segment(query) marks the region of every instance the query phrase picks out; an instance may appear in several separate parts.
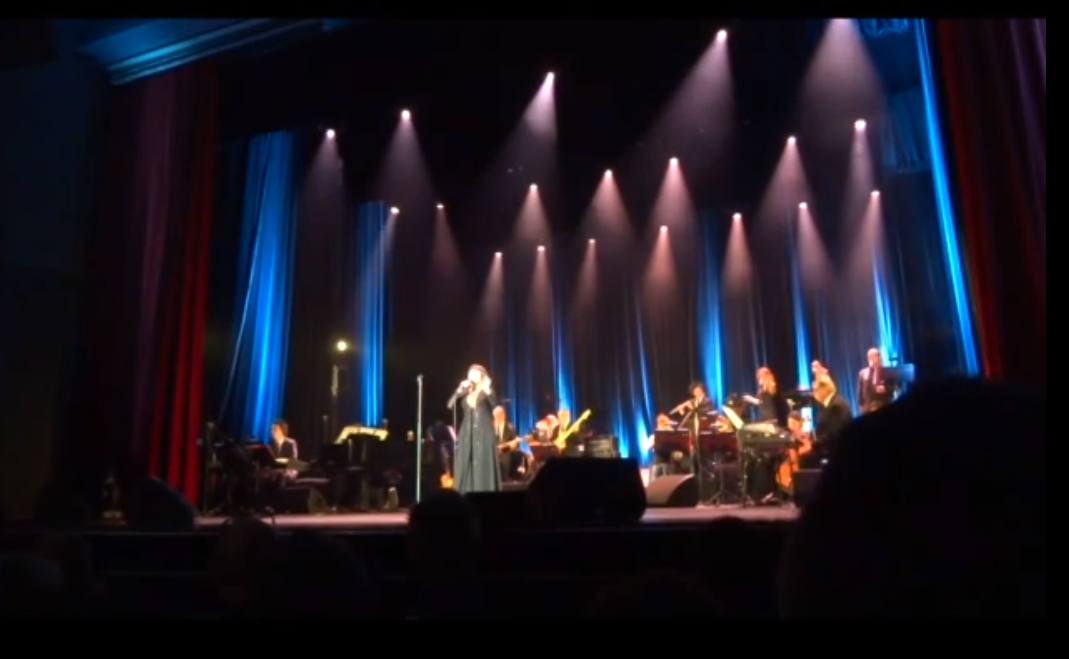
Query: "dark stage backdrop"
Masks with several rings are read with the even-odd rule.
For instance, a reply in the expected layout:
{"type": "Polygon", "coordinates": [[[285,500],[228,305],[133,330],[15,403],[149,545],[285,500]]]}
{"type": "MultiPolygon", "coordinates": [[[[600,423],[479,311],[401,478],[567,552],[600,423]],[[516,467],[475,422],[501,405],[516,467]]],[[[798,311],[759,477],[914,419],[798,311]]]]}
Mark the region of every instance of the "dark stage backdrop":
{"type": "MultiPolygon", "coordinates": [[[[594,428],[619,435],[625,453],[636,448],[657,413],[682,399],[690,379],[704,379],[718,396],[751,390],[756,366],[771,365],[784,388],[807,383],[808,360],[817,358],[829,365],[849,399],[868,346],[882,346],[891,358],[915,363],[922,378],[969,370],[968,340],[960,335],[961,320],[970,321],[969,298],[951,273],[955,232],[934,181],[943,160],[933,151],[932,104],[914,21],[892,21],[894,29],[863,30],[886,96],[844,96],[841,106],[817,116],[801,113],[792,120],[768,117],[768,105],[789,106],[797,100],[798,84],[762,77],[753,67],[736,69],[738,116],[754,120],[759,130],[743,121],[732,159],[765,172],[728,194],[725,183],[700,178],[688,180],[700,210],[670,229],[676,288],[647,287],[644,271],[661,238],[649,221],[656,178],[619,177],[632,219],[630,235],[613,237],[559,214],[559,206],[549,203],[551,224],[580,229],[558,233],[544,257],[551,281],[541,314],[533,318],[531,292],[537,256],[531,244],[505,248],[503,314],[485,328],[475,318],[496,247],[509,244],[510,222],[524,191],[518,188],[513,211],[499,209],[493,217],[451,210],[448,223],[459,240],[459,261],[441,258],[431,186],[354,186],[340,193],[341,177],[309,176],[299,202],[288,383],[284,413],[307,446],[329,436],[321,420],[332,413],[329,395],[334,341],[362,335],[355,321],[361,252],[356,201],[381,198],[403,210],[391,230],[382,325],[384,329],[384,414],[396,436],[415,427],[417,375],[424,374],[424,422],[449,419],[443,403],[471,362],[487,364],[522,431],[559,405],[594,409],[594,428]],[[853,120],[865,116],[884,216],[876,262],[858,268],[859,223],[867,200],[846,194],[853,120]],[[761,205],[761,195],[787,134],[797,134],[809,190],[787,190],[783,198],[761,205]],[[742,287],[725,279],[735,211],[739,211],[752,257],[751,277],[742,287]],[[587,236],[597,236],[597,284],[591,303],[578,292],[587,236]],[[816,235],[827,252],[826,273],[804,274],[802,244],[816,235]],[[799,229],[798,202],[807,200],[812,229],[799,229]]],[[[821,33],[809,41],[780,39],[776,31],[749,36],[751,47],[778,50],[786,62],[807,62],[821,33]]],[[[364,392],[342,390],[341,418],[355,420],[364,392]]],[[[348,149],[348,160],[367,171],[378,150],[348,149]]],[[[659,151],[682,152],[689,144],[660,144],[659,151]]],[[[317,166],[317,146],[305,155],[307,168],[317,166]]],[[[798,78],[805,67],[799,64],[787,72],[798,78]]]]}
{"type": "Polygon", "coordinates": [[[80,446],[76,458],[90,479],[115,466],[158,476],[195,501],[200,470],[197,439],[202,429],[204,351],[211,228],[215,200],[216,98],[214,63],[205,61],[115,89],[109,110],[108,155],[105,165],[107,199],[102,217],[91,237],[87,269],[90,283],[85,316],[86,353],[79,380],[81,426],[88,440],[80,446]]]}

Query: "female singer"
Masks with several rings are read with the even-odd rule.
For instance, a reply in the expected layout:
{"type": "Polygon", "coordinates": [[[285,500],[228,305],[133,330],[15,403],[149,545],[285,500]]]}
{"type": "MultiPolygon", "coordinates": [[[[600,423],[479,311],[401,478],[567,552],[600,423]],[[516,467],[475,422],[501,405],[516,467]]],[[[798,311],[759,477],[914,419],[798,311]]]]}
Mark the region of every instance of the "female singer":
{"type": "Polygon", "coordinates": [[[497,405],[497,399],[491,388],[491,380],[485,368],[480,365],[472,365],[469,369],[466,380],[462,381],[449,403],[450,409],[459,399],[463,415],[458,434],[454,465],[454,488],[461,493],[496,491],[500,489],[501,478],[497,454],[496,439],[493,427],[493,410],[497,405]]]}

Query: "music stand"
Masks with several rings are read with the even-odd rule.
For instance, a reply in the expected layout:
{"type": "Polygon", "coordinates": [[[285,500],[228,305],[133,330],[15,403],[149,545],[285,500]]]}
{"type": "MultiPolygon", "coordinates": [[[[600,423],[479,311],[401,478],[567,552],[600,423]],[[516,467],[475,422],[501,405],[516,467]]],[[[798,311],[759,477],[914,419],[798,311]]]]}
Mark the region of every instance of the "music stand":
{"type": "Polygon", "coordinates": [[[678,452],[687,455],[692,454],[691,445],[691,435],[689,430],[677,430],[656,430],[654,433],[654,451],[656,455],[667,462],[671,461],[672,453],[678,452]]]}
{"type": "Polygon", "coordinates": [[[708,431],[699,434],[697,443],[702,455],[712,456],[713,464],[712,473],[717,482],[717,489],[708,500],[702,502],[708,505],[718,506],[724,503],[727,493],[726,474],[728,470],[725,465],[732,462],[731,457],[738,461],[738,439],[734,432],[708,431]]]}

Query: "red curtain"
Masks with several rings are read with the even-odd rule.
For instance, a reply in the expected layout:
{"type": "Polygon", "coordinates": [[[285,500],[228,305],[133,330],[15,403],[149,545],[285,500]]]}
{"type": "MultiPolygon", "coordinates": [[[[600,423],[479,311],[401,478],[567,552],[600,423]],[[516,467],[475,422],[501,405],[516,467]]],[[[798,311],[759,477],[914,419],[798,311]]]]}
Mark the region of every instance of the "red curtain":
{"type": "Polygon", "coordinates": [[[218,110],[215,66],[204,61],[116,89],[109,110],[108,156],[105,173],[107,202],[88,256],[93,277],[89,294],[86,376],[82,389],[86,396],[86,430],[89,436],[108,438],[100,448],[103,459],[139,473],[157,476],[196,502],[200,471],[198,438],[202,422],[203,348],[207,306],[208,259],[214,198],[214,171],[218,110]]]}
{"type": "Polygon", "coordinates": [[[965,250],[978,323],[982,360],[987,375],[1045,386],[1045,231],[1046,225],[1045,20],[945,20],[936,22],[935,39],[961,215],[965,250]]]}

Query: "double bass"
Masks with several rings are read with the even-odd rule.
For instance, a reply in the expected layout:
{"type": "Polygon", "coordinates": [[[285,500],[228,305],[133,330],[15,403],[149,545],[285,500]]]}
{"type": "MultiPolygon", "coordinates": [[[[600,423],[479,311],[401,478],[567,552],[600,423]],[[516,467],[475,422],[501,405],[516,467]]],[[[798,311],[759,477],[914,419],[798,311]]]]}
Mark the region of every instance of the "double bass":
{"type": "Polygon", "coordinates": [[[783,460],[777,468],[776,477],[777,484],[784,490],[789,491],[793,484],[793,476],[800,468],[800,457],[812,451],[812,441],[808,434],[799,432],[795,434],[783,460]]]}

